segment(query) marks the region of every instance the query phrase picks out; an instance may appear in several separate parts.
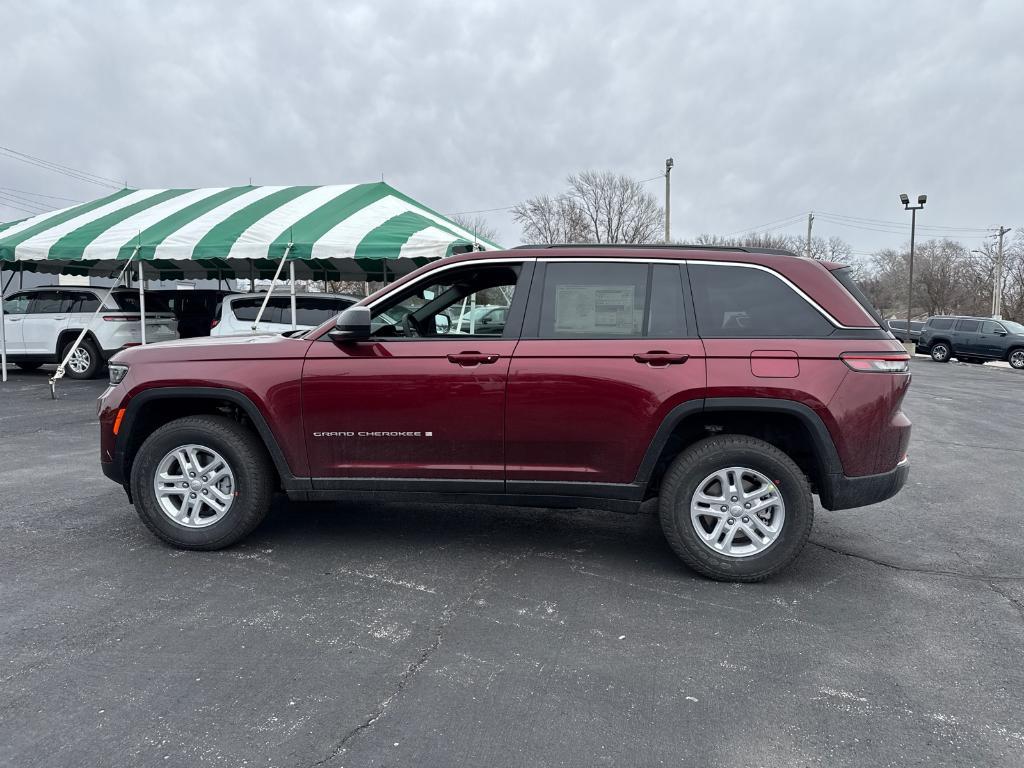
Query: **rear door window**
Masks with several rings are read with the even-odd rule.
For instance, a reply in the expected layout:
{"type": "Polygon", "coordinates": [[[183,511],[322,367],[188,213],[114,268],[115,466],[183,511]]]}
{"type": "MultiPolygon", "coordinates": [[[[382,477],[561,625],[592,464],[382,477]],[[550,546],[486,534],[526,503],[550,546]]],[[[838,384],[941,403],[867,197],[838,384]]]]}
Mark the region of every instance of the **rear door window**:
{"type": "Polygon", "coordinates": [[[953,324],[953,320],[949,318],[938,318],[929,320],[928,325],[932,328],[938,330],[948,330],[952,328],[953,324]]]}
{"type": "Polygon", "coordinates": [[[608,263],[548,262],[546,270],[540,314],[539,337],[549,339],[582,338],[640,338],[644,336],[644,320],[648,291],[648,264],[606,262],[608,263]]]}
{"type": "Polygon", "coordinates": [[[978,332],[981,325],[981,322],[977,320],[972,320],[962,319],[957,322],[957,330],[963,332],[978,332]]]}
{"type": "Polygon", "coordinates": [[[55,291],[40,291],[33,294],[28,310],[28,314],[56,314],[62,312],[68,311],[70,303],[61,292],[55,291]]]}
{"type": "Polygon", "coordinates": [[[704,338],[768,338],[775,337],[820,338],[829,336],[834,329],[831,323],[802,297],[778,277],[761,269],[735,265],[689,264],[689,272],[699,333],[704,338]]]}

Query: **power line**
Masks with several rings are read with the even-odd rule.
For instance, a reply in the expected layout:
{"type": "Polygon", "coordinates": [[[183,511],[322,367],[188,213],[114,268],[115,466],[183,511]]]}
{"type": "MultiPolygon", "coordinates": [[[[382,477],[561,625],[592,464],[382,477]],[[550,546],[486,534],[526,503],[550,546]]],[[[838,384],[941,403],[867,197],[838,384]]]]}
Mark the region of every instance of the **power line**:
{"type": "Polygon", "coordinates": [[[497,212],[511,210],[517,206],[507,206],[509,207],[504,207],[457,212],[444,214],[448,217],[462,215],[481,213],[497,212]]]}
{"type": "Polygon", "coordinates": [[[737,234],[752,233],[762,229],[776,225],[780,228],[790,225],[803,218],[806,214],[804,212],[791,216],[754,227],[745,227],[725,234],[723,237],[729,237],[737,234]]]}
{"type": "MultiPolygon", "coordinates": [[[[852,221],[860,223],[901,228],[905,228],[905,223],[899,221],[874,219],[827,212],[818,212],[823,216],[852,221]]],[[[987,232],[992,231],[992,227],[974,227],[943,225],[918,225],[918,229],[928,229],[973,232],[987,232]]]]}
{"type": "Polygon", "coordinates": [[[89,172],[77,169],[17,151],[7,147],[0,146],[0,156],[52,171],[66,176],[97,185],[120,189],[124,186],[121,182],[89,172]]]}
{"type": "Polygon", "coordinates": [[[12,201],[38,209],[42,212],[47,211],[54,210],[54,208],[38,200],[34,200],[23,196],[0,191],[0,199],[4,199],[12,201]]]}
{"type": "Polygon", "coordinates": [[[70,202],[80,203],[85,202],[79,199],[57,196],[17,189],[12,188],[0,187],[0,191],[17,193],[30,196],[70,202]]]}

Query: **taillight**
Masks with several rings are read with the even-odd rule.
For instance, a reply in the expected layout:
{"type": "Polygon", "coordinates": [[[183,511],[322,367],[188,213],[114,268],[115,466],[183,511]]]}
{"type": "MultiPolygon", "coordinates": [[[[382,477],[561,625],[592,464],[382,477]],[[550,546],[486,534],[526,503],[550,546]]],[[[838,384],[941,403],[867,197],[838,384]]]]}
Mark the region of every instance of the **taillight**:
{"type": "Polygon", "coordinates": [[[902,353],[844,353],[839,356],[850,369],[860,372],[896,373],[905,373],[909,371],[909,355],[902,353]]]}
{"type": "Polygon", "coordinates": [[[211,322],[210,328],[212,329],[217,327],[219,323],[219,319],[218,318],[214,318],[211,322]]]}

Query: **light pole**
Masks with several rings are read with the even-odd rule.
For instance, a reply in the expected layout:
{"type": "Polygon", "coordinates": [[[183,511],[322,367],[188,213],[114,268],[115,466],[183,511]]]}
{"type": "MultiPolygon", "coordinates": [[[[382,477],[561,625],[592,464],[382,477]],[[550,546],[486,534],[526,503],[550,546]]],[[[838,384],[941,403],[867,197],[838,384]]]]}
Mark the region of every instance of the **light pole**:
{"type": "Polygon", "coordinates": [[[665,162],[665,243],[670,244],[670,173],[674,165],[673,158],[667,158],[665,162]]]}
{"type": "Polygon", "coordinates": [[[908,195],[904,193],[900,195],[900,200],[903,204],[905,209],[911,211],[912,218],[909,265],[907,319],[905,330],[905,341],[909,346],[911,339],[911,327],[913,284],[913,269],[916,223],[916,212],[924,207],[927,200],[927,195],[919,195],[916,206],[910,205],[910,200],[908,195]]]}

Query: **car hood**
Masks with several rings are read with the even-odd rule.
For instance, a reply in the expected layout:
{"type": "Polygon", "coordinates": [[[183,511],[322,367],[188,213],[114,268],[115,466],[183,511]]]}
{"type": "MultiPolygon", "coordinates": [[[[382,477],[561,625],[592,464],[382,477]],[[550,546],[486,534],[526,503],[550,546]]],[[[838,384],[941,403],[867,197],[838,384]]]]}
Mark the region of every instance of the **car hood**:
{"type": "Polygon", "coordinates": [[[302,357],[312,342],[308,339],[283,337],[277,333],[246,336],[201,337],[173,340],[129,348],[118,353],[112,358],[112,362],[130,365],[142,362],[167,362],[197,360],[266,359],[302,357]]]}

